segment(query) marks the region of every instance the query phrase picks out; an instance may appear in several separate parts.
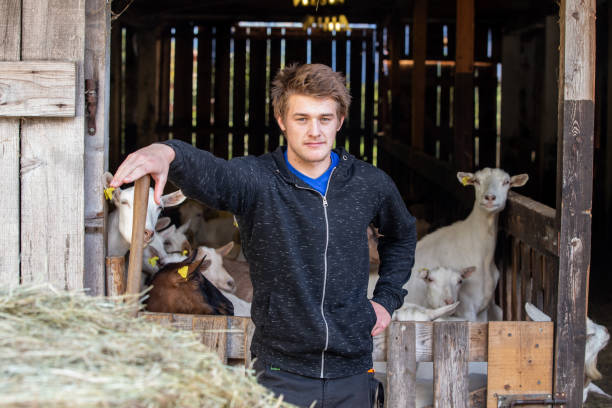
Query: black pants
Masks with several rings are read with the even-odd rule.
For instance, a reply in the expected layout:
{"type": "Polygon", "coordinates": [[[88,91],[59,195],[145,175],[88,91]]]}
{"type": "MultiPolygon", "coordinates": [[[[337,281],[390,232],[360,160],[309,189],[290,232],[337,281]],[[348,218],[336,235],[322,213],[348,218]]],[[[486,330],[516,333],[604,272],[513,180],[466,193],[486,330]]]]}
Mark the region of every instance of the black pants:
{"type": "Polygon", "coordinates": [[[382,407],[383,395],[382,386],[378,380],[374,378],[374,374],[367,372],[346,377],[330,379],[311,378],[272,368],[269,364],[256,360],[253,366],[256,372],[258,383],[271,390],[277,396],[283,395],[283,400],[301,407],[310,407],[312,403],[316,401],[315,408],[363,408],[382,407]]]}

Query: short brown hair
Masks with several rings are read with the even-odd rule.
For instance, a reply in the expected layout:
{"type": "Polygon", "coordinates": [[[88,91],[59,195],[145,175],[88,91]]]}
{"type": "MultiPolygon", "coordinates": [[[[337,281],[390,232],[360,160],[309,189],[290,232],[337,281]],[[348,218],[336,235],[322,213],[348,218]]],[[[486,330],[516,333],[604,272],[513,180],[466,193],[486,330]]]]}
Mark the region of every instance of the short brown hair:
{"type": "Polygon", "coordinates": [[[287,104],[289,96],[293,94],[300,94],[320,98],[331,98],[335,100],[337,105],[337,117],[347,117],[351,99],[350,94],[346,87],[344,76],[340,73],[335,72],[328,66],[321,64],[292,64],[279,71],[276,75],[272,84],[271,94],[275,117],[283,118],[287,110],[287,104]]]}

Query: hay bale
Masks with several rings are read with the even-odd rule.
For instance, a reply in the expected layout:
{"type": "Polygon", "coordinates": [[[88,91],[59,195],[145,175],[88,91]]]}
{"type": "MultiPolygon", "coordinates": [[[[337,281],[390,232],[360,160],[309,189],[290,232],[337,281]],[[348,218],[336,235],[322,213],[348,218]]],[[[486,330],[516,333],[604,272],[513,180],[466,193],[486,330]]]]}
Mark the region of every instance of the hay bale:
{"type": "Polygon", "coordinates": [[[174,330],[137,318],[130,317],[130,307],[117,298],[91,297],[81,292],[59,291],[48,285],[38,286],[25,286],[0,290],[0,407],[102,407],[275,407],[287,406],[255,382],[252,372],[245,376],[243,369],[226,366],[190,332],[174,330]]]}

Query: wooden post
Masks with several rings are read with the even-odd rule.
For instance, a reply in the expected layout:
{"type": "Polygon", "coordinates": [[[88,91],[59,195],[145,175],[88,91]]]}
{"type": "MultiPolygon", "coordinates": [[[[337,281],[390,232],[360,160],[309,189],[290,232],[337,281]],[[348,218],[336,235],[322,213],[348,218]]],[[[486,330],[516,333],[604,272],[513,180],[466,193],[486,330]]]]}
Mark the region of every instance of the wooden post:
{"type": "Polygon", "coordinates": [[[106,264],[107,278],[106,280],[107,296],[115,296],[124,295],[126,286],[125,271],[125,256],[120,257],[106,257],[106,264]]]}
{"type": "MultiPolygon", "coordinates": [[[[148,199],[150,183],[150,176],[146,175],[135,181],[134,198],[134,208],[132,232],[129,260],[127,283],[127,294],[134,295],[140,292],[142,268],[142,260],[144,244],[144,233],[146,220],[148,199]]],[[[137,313],[137,309],[133,312],[137,313]]]]}
{"type": "Polygon", "coordinates": [[[392,322],[388,328],[387,367],[388,388],[387,393],[387,408],[414,408],[416,401],[416,373],[417,369],[416,354],[416,328],[414,322],[392,322]]]}
{"type": "Polygon", "coordinates": [[[22,0],[22,36],[21,59],[25,61],[55,60],[68,61],[76,64],[76,116],[72,118],[31,118],[24,121],[21,130],[21,275],[22,283],[49,282],[61,288],[74,289],[82,288],[84,283],[84,237],[85,225],[84,202],[84,111],[84,74],[83,65],[85,45],[85,0],[66,0],[59,2],[48,0],[22,0]]]}
{"type": "MultiPolygon", "coordinates": [[[[0,182],[3,193],[0,197],[0,225],[4,226],[0,237],[0,245],[2,252],[0,259],[0,283],[4,286],[17,286],[20,282],[20,268],[19,264],[20,244],[20,192],[19,163],[20,149],[19,145],[20,135],[18,118],[0,118],[0,170],[2,177],[0,182]]],[[[3,32],[3,39],[0,43],[0,61],[18,61],[20,57],[21,37],[21,0],[0,0],[0,32],[3,32]]]]}
{"type": "Polygon", "coordinates": [[[468,363],[470,342],[468,322],[434,322],[433,343],[434,377],[434,408],[453,407],[457,408],[468,407],[469,390],[468,375],[468,363]]]}
{"type": "Polygon", "coordinates": [[[389,75],[389,79],[391,94],[390,114],[391,126],[391,136],[396,139],[406,139],[407,136],[400,135],[400,121],[402,112],[400,110],[400,90],[401,86],[399,61],[403,53],[401,47],[403,35],[401,22],[399,20],[399,10],[396,9],[391,16],[388,33],[388,37],[390,57],[391,61],[389,75]]]}
{"type": "Polygon", "coordinates": [[[413,33],[412,37],[414,66],[412,72],[412,126],[411,137],[412,145],[415,149],[423,151],[424,147],[425,117],[426,85],[426,67],[427,37],[427,0],[416,0],[414,4],[413,33]]]}
{"type": "Polygon", "coordinates": [[[474,139],[473,135],[474,123],[474,99],[473,76],[474,50],[474,0],[457,0],[457,30],[456,53],[454,110],[455,133],[454,138],[454,162],[456,168],[469,172],[474,166],[474,139]]]}
{"type": "Polygon", "coordinates": [[[555,348],[554,391],[556,395],[567,399],[567,407],[581,407],[584,372],[584,353],[586,338],[586,289],[590,263],[591,241],[591,215],[593,168],[595,62],[595,0],[562,0],[560,7],[560,39],[559,112],[557,191],[557,216],[560,227],[558,288],[555,348]]]}
{"type": "Polygon", "coordinates": [[[96,95],[97,101],[95,134],[90,134],[86,128],[85,135],[85,247],[84,259],[85,267],[84,286],[90,289],[89,294],[94,295],[103,295],[105,291],[104,267],[105,251],[104,227],[105,211],[102,180],[102,174],[108,166],[108,153],[109,131],[108,125],[109,111],[110,63],[110,4],[104,0],[88,0],[86,4],[86,43],[84,69],[86,79],[92,79],[97,86],[96,95]]]}

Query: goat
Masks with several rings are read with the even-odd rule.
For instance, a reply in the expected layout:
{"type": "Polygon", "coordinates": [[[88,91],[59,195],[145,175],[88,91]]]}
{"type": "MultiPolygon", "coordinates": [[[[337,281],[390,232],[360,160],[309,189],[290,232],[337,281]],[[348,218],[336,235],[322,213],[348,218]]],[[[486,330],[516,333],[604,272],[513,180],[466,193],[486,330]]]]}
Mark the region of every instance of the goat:
{"type": "MultiPolygon", "coordinates": [[[[116,208],[108,216],[108,256],[124,256],[128,251],[130,247],[132,232],[134,197],[134,187],[130,187],[125,189],[115,188],[112,192],[112,201],[116,208]]],[[[181,204],[186,198],[180,190],[161,197],[161,205],[157,205],[154,200],[153,191],[150,187],[144,236],[145,245],[149,244],[153,238],[156,223],[161,212],[162,208],[175,206],[181,204]]],[[[103,175],[104,189],[108,189],[113,176],[107,172],[103,175]]]]}
{"type": "Polygon", "coordinates": [[[190,200],[179,208],[181,223],[185,223],[190,220],[189,232],[193,235],[193,242],[194,246],[204,246],[216,248],[221,246],[232,240],[237,232],[233,217],[230,213],[224,212],[217,212],[223,216],[206,219],[207,207],[200,203],[194,200],[190,200]]]}
{"type": "MultiPolygon", "coordinates": [[[[602,375],[597,368],[597,363],[598,353],[608,344],[610,337],[608,330],[604,326],[597,324],[587,317],[586,328],[585,361],[584,374],[585,376],[583,390],[583,403],[586,402],[589,391],[612,399],[612,397],[606,393],[591,381],[601,379],[602,375]]],[[[551,318],[532,304],[526,301],[524,308],[527,314],[532,321],[551,321],[551,318]]]]}
{"type": "Polygon", "coordinates": [[[198,251],[202,251],[207,257],[207,258],[211,263],[210,267],[206,269],[204,273],[207,279],[220,290],[232,293],[236,292],[236,285],[234,280],[228,273],[223,264],[223,256],[227,255],[233,247],[233,242],[230,242],[220,248],[216,249],[203,246],[198,247],[198,251]]]}
{"type": "Polygon", "coordinates": [[[252,302],[253,292],[253,288],[250,276],[249,264],[246,262],[233,260],[223,256],[223,266],[225,269],[234,280],[236,290],[234,294],[241,299],[248,302],[252,302]]]}
{"type": "Polygon", "coordinates": [[[196,314],[233,315],[233,305],[213,284],[204,277],[204,271],[211,266],[203,251],[197,251],[189,259],[182,262],[167,265],[158,272],[152,282],[153,287],[149,293],[146,308],[150,312],[196,314]]]}
{"type": "Polygon", "coordinates": [[[163,241],[164,250],[169,254],[176,253],[184,255],[190,254],[192,249],[188,239],[185,234],[188,230],[190,225],[190,221],[187,221],[186,223],[177,228],[174,224],[165,229],[158,232],[163,241]]]}
{"type": "MultiPolygon", "coordinates": [[[[463,284],[459,293],[460,304],[455,314],[471,321],[487,321],[487,310],[493,302],[494,291],[499,278],[499,271],[494,262],[494,257],[498,228],[498,215],[505,207],[508,191],[512,187],[522,187],[528,180],[527,173],[510,177],[504,170],[486,168],[474,173],[457,172],[457,178],[464,186],[473,185],[475,189],[475,199],[472,211],[467,218],[428,234],[417,243],[413,271],[425,268],[431,269],[437,266],[443,266],[461,269],[471,265],[476,266],[475,274],[463,284]]],[[[406,301],[411,303],[411,297],[424,292],[425,288],[423,280],[414,273],[405,286],[408,291],[406,301]]]]}

